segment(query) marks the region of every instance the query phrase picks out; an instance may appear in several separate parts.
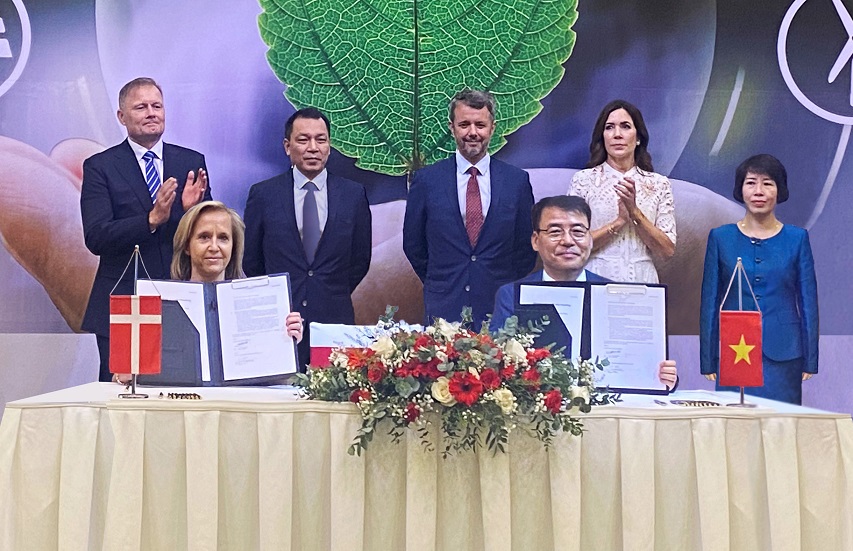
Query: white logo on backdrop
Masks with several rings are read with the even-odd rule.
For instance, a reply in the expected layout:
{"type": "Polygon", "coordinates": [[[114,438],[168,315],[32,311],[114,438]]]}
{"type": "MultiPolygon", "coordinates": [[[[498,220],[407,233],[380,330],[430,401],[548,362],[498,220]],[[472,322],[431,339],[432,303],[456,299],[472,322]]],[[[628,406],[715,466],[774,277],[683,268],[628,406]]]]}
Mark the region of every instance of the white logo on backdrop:
{"type": "Polygon", "coordinates": [[[23,71],[29,56],[31,44],[31,29],[28,15],[22,0],[12,0],[12,4],[18,13],[0,13],[0,75],[6,74],[4,66],[9,63],[13,64],[12,70],[0,84],[0,96],[6,93],[15,83],[19,78],[23,71]],[[7,28],[16,16],[20,23],[21,35],[20,49],[16,56],[7,36],[7,28]]]}
{"type": "MultiPolygon", "coordinates": [[[[801,105],[817,116],[831,122],[843,125],[834,157],[811,215],[805,225],[806,229],[810,229],[818,220],[824,209],[837,178],[846,152],[853,126],[853,117],[832,112],[819,106],[804,94],[795,81],[791,73],[787,57],[787,39],[793,19],[806,0],[796,0],[787,11],[781,24],[777,44],[777,56],[781,73],[789,90],[801,105]]],[[[839,18],[847,33],[847,39],[827,77],[828,84],[833,84],[841,71],[853,58],[853,18],[840,0],[831,0],[839,18]]],[[[850,103],[853,107],[853,66],[851,66],[850,103]]]]}
{"type": "MultiPolygon", "coordinates": [[[[777,42],[777,55],[781,73],[787,86],[797,101],[814,114],[824,119],[838,124],[847,125],[853,124],[853,116],[844,115],[829,111],[818,105],[804,94],[797,84],[791,72],[787,57],[787,39],[793,19],[807,0],[796,0],[787,11],[780,26],[779,34],[777,42]]],[[[831,0],[834,6],[839,18],[847,33],[848,38],[828,74],[827,79],[830,84],[834,83],[842,69],[853,60],[853,18],[840,0],[831,0]]],[[[853,107],[853,67],[851,67],[850,103],[853,107]]]]}

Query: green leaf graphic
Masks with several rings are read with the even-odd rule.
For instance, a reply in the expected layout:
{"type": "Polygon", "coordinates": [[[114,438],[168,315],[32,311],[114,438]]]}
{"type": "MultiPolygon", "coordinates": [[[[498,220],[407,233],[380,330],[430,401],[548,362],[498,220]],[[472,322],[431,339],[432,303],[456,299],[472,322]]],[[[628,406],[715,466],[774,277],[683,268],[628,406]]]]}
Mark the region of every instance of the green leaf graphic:
{"type": "Polygon", "coordinates": [[[277,77],[288,86],[285,97],[296,107],[316,106],[328,114],[333,124],[333,145],[341,152],[356,159],[361,168],[395,176],[447,157],[456,148],[447,126],[447,104],[453,93],[465,87],[485,89],[495,94],[498,102],[498,126],[490,148],[493,153],[506,143],[505,137],[527,123],[541,110],[540,100],[555,87],[565,73],[562,66],[573,50],[575,35],[571,28],[577,17],[575,0],[259,0],[264,11],[259,17],[260,34],[269,47],[267,58],[277,77]]]}

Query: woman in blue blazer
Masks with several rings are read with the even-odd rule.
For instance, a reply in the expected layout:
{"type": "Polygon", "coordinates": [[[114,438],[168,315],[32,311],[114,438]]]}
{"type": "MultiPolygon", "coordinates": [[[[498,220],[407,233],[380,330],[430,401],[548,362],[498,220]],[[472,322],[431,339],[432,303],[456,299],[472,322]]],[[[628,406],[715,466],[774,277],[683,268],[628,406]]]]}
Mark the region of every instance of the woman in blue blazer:
{"type": "MultiPolygon", "coordinates": [[[[806,230],[780,222],[775,215],[775,207],[788,199],[787,174],[782,164],[773,156],[762,154],[748,158],[737,168],[733,196],[747,208],[742,221],[713,229],[709,235],[705,258],[700,321],[700,338],[701,372],[710,380],[715,380],[719,367],[719,308],[738,258],[741,258],[762,314],[764,387],[746,388],[747,393],[785,402],[801,404],[802,382],[818,372],[818,346],[819,332],[817,291],[812,252],[806,230]]],[[[755,310],[755,303],[747,285],[742,285],[743,309],[755,310]]],[[[738,309],[737,287],[733,285],[723,309],[730,310],[738,309]]],[[[718,382],[717,389],[734,390],[730,387],[720,387],[718,382]]]]}

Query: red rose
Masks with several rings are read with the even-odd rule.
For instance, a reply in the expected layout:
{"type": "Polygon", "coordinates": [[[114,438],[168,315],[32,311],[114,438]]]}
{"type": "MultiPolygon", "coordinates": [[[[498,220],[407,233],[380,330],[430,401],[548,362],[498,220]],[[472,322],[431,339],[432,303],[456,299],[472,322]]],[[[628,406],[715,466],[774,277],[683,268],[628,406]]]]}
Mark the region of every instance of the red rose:
{"type": "Polygon", "coordinates": [[[411,375],[413,376],[417,376],[412,369],[417,365],[410,361],[405,363],[404,363],[399,367],[394,369],[393,373],[395,377],[401,378],[405,378],[411,375]]]}
{"type": "Polygon", "coordinates": [[[440,362],[436,357],[426,362],[418,365],[415,371],[415,376],[426,378],[430,380],[434,380],[444,375],[444,373],[437,369],[440,362]]]}
{"type": "Polygon", "coordinates": [[[445,350],[445,354],[447,355],[448,359],[454,359],[458,358],[460,354],[459,353],[452,343],[448,343],[450,344],[447,344],[445,350]]]}
{"type": "Polygon", "coordinates": [[[382,363],[369,366],[367,370],[367,377],[370,382],[374,384],[378,383],[385,375],[387,371],[382,363]]]}
{"type": "Polygon", "coordinates": [[[500,370],[500,376],[504,379],[509,379],[515,375],[515,366],[510,364],[500,370]]]}
{"type": "Polygon", "coordinates": [[[488,368],[483,370],[480,374],[480,380],[484,386],[488,390],[494,390],[500,386],[500,378],[497,372],[490,368],[488,368]]]}
{"type": "Polygon", "coordinates": [[[534,368],[525,369],[521,374],[522,379],[530,383],[538,384],[540,381],[540,375],[539,371],[534,368]]]}
{"type": "Polygon", "coordinates": [[[420,409],[415,404],[411,402],[407,404],[403,417],[407,424],[410,424],[417,420],[420,417],[421,413],[420,409]]]}
{"type": "Polygon", "coordinates": [[[483,392],[484,384],[476,377],[468,372],[456,372],[450,379],[448,387],[451,395],[460,403],[470,406],[477,401],[483,392]]]}
{"type": "Polygon", "coordinates": [[[371,399],[371,395],[369,391],[360,388],[353,391],[349,399],[352,403],[358,403],[362,401],[369,400],[371,399]]]}
{"type": "Polygon", "coordinates": [[[550,357],[551,353],[548,349],[540,348],[539,349],[527,350],[527,360],[529,365],[534,365],[540,361],[546,358],[550,357]]]}
{"type": "Polygon", "coordinates": [[[434,344],[434,340],[430,336],[425,334],[421,334],[415,339],[414,346],[415,349],[426,348],[434,344]]]}
{"type": "Polygon", "coordinates": [[[562,395],[559,389],[555,389],[546,393],[544,399],[544,403],[547,410],[553,414],[559,413],[561,408],[562,402],[562,395]]]}

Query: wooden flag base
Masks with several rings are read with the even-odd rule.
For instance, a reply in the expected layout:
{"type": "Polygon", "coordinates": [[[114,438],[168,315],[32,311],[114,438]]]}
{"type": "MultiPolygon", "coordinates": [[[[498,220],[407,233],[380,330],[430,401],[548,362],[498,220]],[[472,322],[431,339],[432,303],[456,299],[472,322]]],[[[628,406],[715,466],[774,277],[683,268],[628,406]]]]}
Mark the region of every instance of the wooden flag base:
{"type": "Polygon", "coordinates": [[[726,404],[726,406],[731,407],[753,408],[757,407],[757,404],[746,402],[744,400],[744,388],[742,385],[740,388],[740,402],[726,404]]]}

